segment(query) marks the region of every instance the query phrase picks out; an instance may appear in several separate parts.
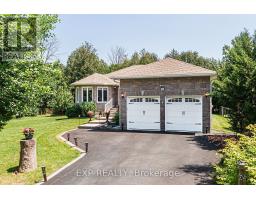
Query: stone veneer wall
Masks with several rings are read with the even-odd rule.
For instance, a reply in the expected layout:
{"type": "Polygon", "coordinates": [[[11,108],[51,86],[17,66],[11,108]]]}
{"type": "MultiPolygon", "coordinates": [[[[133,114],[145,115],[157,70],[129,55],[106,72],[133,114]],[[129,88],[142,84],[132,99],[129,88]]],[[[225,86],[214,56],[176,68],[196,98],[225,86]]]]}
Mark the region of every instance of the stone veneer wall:
{"type": "Polygon", "coordinates": [[[127,96],[156,96],[160,96],[160,115],[161,131],[165,131],[165,96],[178,95],[182,95],[182,90],[184,91],[184,95],[201,95],[203,100],[203,132],[206,132],[207,128],[209,133],[210,129],[211,123],[211,97],[203,96],[207,93],[211,92],[211,84],[210,77],[184,77],[182,78],[165,78],[143,79],[126,79],[120,80],[120,90],[119,94],[120,102],[120,113],[121,111],[120,120],[120,126],[121,124],[126,131],[127,127],[127,96]],[[160,87],[161,85],[165,87],[164,91],[161,91],[160,87]],[[124,98],[121,97],[121,94],[124,94],[124,98]],[[142,95],[142,91],[145,93],[142,95]]]}

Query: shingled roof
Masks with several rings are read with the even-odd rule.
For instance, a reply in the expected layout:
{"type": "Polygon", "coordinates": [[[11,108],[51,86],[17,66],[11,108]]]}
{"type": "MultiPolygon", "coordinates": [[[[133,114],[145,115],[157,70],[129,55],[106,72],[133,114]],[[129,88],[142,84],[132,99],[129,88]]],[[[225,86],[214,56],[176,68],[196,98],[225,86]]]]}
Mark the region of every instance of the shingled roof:
{"type": "Polygon", "coordinates": [[[144,65],[135,65],[113,72],[106,75],[110,78],[117,79],[127,79],[146,78],[150,78],[171,77],[183,77],[204,76],[212,76],[216,75],[216,72],[208,69],[191,64],[170,58],[167,58],[156,62],[144,65]]]}
{"type": "Polygon", "coordinates": [[[97,73],[95,73],[91,75],[75,82],[71,84],[72,86],[89,85],[99,85],[118,86],[119,84],[105,75],[97,73]]]}

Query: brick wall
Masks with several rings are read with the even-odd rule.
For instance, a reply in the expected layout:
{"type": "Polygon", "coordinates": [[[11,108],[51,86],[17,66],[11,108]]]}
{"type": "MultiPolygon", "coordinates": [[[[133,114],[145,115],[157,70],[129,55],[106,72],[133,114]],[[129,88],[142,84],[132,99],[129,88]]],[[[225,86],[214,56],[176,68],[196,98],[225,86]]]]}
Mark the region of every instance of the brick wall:
{"type": "Polygon", "coordinates": [[[161,131],[165,131],[165,96],[176,95],[182,95],[182,90],[184,93],[184,95],[203,95],[203,132],[205,132],[207,127],[209,132],[210,129],[211,119],[211,98],[204,96],[204,94],[211,91],[210,77],[186,77],[182,78],[166,78],[144,79],[126,79],[120,80],[120,91],[119,95],[120,101],[120,110],[121,114],[120,117],[120,122],[122,126],[123,124],[124,129],[127,129],[127,111],[126,113],[127,105],[127,101],[126,103],[127,96],[160,96],[160,113],[161,131]],[[164,91],[160,91],[160,85],[163,85],[165,89],[164,91]],[[121,98],[121,94],[125,94],[125,98],[121,98]],[[144,95],[142,95],[142,91],[144,91],[144,95]]]}

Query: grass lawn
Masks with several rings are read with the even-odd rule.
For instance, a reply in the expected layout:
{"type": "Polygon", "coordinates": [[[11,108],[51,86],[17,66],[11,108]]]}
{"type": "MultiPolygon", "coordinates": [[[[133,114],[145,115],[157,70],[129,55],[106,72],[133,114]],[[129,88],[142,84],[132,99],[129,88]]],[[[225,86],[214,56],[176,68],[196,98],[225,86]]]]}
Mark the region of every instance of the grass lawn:
{"type": "MultiPolygon", "coordinates": [[[[30,117],[26,117],[19,119],[14,119],[9,122],[0,133],[0,184],[33,184],[41,180],[42,180],[41,169],[41,165],[45,164],[47,171],[47,175],[49,175],[69,162],[79,156],[80,153],[70,147],[59,140],[56,136],[63,132],[77,127],[79,123],[79,119],[75,118],[73,119],[69,119],[64,116],[52,116],[42,115],[44,116],[30,117]],[[29,127],[35,128],[35,136],[37,143],[37,153],[38,169],[32,172],[28,173],[19,173],[17,176],[13,173],[17,168],[19,161],[19,153],[20,149],[19,142],[20,139],[24,138],[23,133],[21,134],[22,128],[29,127]]],[[[88,119],[81,119],[81,124],[88,122],[88,119]]]]}
{"type": "Polygon", "coordinates": [[[225,117],[224,117],[221,115],[213,114],[212,119],[212,130],[215,132],[225,133],[229,133],[233,131],[231,130],[230,127],[229,119],[225,117]]]}

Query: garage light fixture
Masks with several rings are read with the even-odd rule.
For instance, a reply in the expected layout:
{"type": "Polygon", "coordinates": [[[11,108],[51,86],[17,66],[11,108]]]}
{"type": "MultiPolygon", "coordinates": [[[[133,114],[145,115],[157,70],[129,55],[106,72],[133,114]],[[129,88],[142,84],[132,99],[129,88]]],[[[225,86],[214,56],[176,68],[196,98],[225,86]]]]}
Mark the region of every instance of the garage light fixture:
{"type": "Polygon", "coordinates": [[[181,90],[181,95],[184,96],[184,89],[181,90]]]}
{"type": "Polygon", "coordinates": [[[207,98],[209,95],[210,97],[210,93],[207,92],[203,95],[207,98]]]}
{"type": "Polygon", "coordinates": [[[121,93],[121,98],[124,98],[124,93],[121,93]]]}
{"type": "Polygon", "coordinates": [[[164,85],[160,85],[161,92],[162,91],[166,90],[165,89],[165,86],[164,85]]]}

